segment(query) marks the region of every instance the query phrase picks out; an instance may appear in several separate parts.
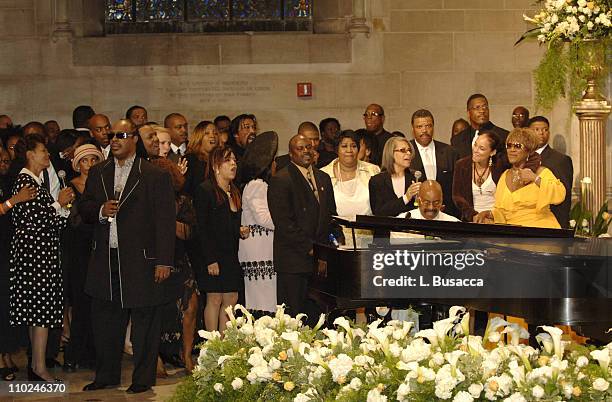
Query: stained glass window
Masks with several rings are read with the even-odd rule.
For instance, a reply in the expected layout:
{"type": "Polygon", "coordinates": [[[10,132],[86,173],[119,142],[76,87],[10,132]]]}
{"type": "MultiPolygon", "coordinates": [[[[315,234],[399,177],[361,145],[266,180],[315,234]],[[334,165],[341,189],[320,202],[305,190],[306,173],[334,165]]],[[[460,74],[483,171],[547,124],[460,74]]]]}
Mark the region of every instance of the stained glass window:
{"type": "Polygon", "coordinates": [[[312,0],[106,0],[106,24],[108,33],[147,32],[163,31],[184,32],[248,30],[311,30],[312,0]],[[148,27],[141,24],[156,23],[148,27]],[[198,23],[206,24],[198,28],[198,23]],[[138,24],[141,28],[137,27],[133,24],[138,24]]]}

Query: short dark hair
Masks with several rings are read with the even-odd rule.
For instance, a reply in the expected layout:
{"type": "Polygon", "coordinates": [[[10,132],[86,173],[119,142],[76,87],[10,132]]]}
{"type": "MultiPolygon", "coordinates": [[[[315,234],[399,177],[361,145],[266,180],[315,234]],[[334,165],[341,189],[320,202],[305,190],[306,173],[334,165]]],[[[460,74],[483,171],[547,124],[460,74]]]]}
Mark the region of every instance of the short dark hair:
{"type": "Polygon", "coordinates": [[[340,123],[337,119],[332,117],[328,117],[320,121],[319,126],[319,130],[321,133],[324,132],[325,129],[327,125],[333,122],[335,122],[338,126],[340,129],[340,123]]]}
{"type": "Polygon", "coordinates": [[[95,113],[92,107],[87,105],[80,105],[75,108],[72,115],[73,125],[74,128],[88,128],[88,121],[95,113]]]}
{"type": "Polygon", "coordinates": [[[250,119],[256,122],[256,117],[252,114],[240,114],[231,121],[230,128],[230,134],[228,138],[228,142],[231,144],[236,145],[234,137],[238,132],[240,128],[242,121],[246,119],[250,119]]]}
{"type": "Polygon", "coordinates": [[[433,115],[429,110],[423,109],[419,109],[412,114],[411,120],[411,124],[413,125],[416,118],[426,118],[428,117],[432,119],[432,124],[435,124],[433,115]]]}
{"type": "Polygon", "coordinates": [[[478,93],[477,93],[469,96],[469,97],[466,104],[466,108],[470,109],[469,108],[469,106],[472,100],[480,98],[482,98],[486,100],[488,103],[488,100],[485,95],[478,93]]]}
{"type": "Polygon", "coordinates": [[[58,135],[55,145],[57,151],[62,152],[67,148],[73,145],[81,134],[82,133],[86,135],[88,140],[91,138],[88,133],[79,131],[74,129],[62,129],[58,135]]]}
{"type": "Polygon", "coordinates": [[[527,126],[529,127],[533,123],[538,122],[542,122],[546,123],[549,128],[550,126],[549,120],[546,117],[538,115],[539,116],[535,116],[529,119],[528,124],[527,126]]]}
{"type": "Polygon", "coordinates": [[[213,122],[215,125],[220,121],[230,121],[231,123],[231,119],[228,116],[224,115],[220,115],[216,117],[215,117],[213,122]]]}
{"type": "Polygon", "coordinates": [[[375,146],[373,136],[368,133],[366,129],[359,129],[354,132],[359,144],[363,139],[363,142],[367,150],[368,149],[374,152],[375,146]]]}
{"type": "Polygon", "coordinates": [[[164,127],[167,128],[168,128],[169,120],[175,117],[184,117],[182,114],[174,112],[167,115],[164,119],[164,127]]]}
{"type": "Polygon", "coordinates": [[[348,138],[355,142],[358,150],[359,152],[360,146],[360,139],[361,139],[354,131],[349,129],[350,130],[345,130],[341,131],[337,137],[335,142],[335,146],[336,150],[337,150],[343,139],[348,138]]]}
{"type": "Polygon", "coordinates": [[[127,118],[125,119],[131,119],[131,116],[133,112],[137,109],[142,109],[146,111],[144,112],[147,112],[145,107],[137,105],[133,105],[127,109],[125,117],[127,118]]]}
{"type": "Polygon", "coordinates": [[[23,163],[24,167],[27,159],[26,157],[27,151],[34,150],[39,143],[46,146],[44,137],[38,134],[34,133],[26,136],[19,139],[15,145],[15,151],[16,159],[23,163]]]}
{"type": "Polygon", "coordinates": [[[22,127],[23,132],[25,133],[26,129],[30,127],[37,127],[42,133],[45,137],[47,136],[47,132],[46,128],[44,124],[38,121],[30,121],[22,127]]]}

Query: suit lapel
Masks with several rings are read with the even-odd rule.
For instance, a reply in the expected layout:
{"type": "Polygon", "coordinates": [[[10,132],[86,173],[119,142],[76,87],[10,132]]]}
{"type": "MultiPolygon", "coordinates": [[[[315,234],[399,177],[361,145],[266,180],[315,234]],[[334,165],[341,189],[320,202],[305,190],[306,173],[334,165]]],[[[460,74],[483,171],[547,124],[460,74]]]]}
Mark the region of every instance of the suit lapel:
{"type": "Polygon", "coordinates": [[[415,152],[415,154],[411,162],[410,169],[413,171],[420,171],[422,172],[424,177],[426,177],[426,175],[420,153],[415,140],[411,140],[411,143],[415,152]]]}
{"type": "Polygon", "coordinates": [[[114,199],[114,159],[115,158],[111,157],[103,162],[101,175],[102,179],[103,188],[106,195],[106,200],[114,199]]]}
{"type": "Polygon", "coordinates": [[[119,206],[120,207],[127,201],[140,181],[141,171],[141,167],[142,159],[138,157],[134,160],[130,173],[128,177],[123,191],[122,190],[119,206]]]}
{"type": "Polygon", "coordinates": [[[451,169],[446,165],[447,157],[446,153],[447,149],[446,147],[442,147],[437,141],[434,141],[435,147],[436,169],[438,176],[443,172],[451,169]]]}

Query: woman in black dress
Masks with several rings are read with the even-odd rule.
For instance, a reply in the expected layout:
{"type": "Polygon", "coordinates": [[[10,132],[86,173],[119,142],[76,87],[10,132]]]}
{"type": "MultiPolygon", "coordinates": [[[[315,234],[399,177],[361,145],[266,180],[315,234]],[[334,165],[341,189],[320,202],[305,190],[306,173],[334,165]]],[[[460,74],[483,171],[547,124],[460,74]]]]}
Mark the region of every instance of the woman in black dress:
{"type": "Polygon", "coordinates": [[[228,318],[224,310],[237,302],[238,294],[242,281],[242,271],[238,257],[238,245],[239,239],[248,237],[249,227],[241,227],[241,202],[239,188],[232,182],[236,176],[237,165],[235,156],[230,148],[224,147],[214,149],[210,155],[208,165],[208,180],[202,183],[197,189],[195,195],[195,206],[197,215],[205,269],[203,281],[200,285],[207,294],[204,315],[206,328],[210,331],[215,330],[224,331],[228,318]]]}
{"type": "Polygon", "coordinates": [[[18,328],[10,326],[9,321],[9,249],[6,245],[10,244],[13,230],[11,225],[9,212],[16,204],[30,200],[36,197],[37,191],[35,187],[25,186],[15,195],[11,196],[8,172],[11,161],[8,152],[0,146],[0,246],[0,290],[0,379],[7,381],[14,381],[17,368],[10,355],[18,350],[20,333],[18,328]]]}
{"type": "Polygon", "coordinates": [[[75,371],[79,366],[93,368],[95,357],[90,313],[91,307],[91,297],[84,292],[87,270],[93,239],[93,225],[84,223],[80,217],[79,208],[90,168],[104,159],[103,155],[94,145],[84,144],[75,149],[72,165],[74,171],[81,174],[72,179],[69,184],[76,195],[76,200],[72,204],[68,228],[65,232],[66,244],[62,258],[66,262],[69,278],[69,292],[72,302],[71,338],[65,350],[64,359],[64,371],[75,371]]]}
{"type": "Polygon", "coordinates": [[[402,137],[392,137],[386,143],[383,150],[382,161],[381,166],[382,172],[372,177],[369,182],[370,204],[373,215],[378,216],[396,216],[403,212],[406,212],[414,208],[414,198],[418,193],[420,184],[409,168],[414,155],[414,149],[409,141],[402,137]]]}
{"type": "Polygon", "coordinates": [[[45,354],[49,328],[61,327],[63,322],[63,290],[59,248],[60,244],[60,230],[65,223],[68,212],[64,207],[75,199],[72,188],[65,188],[60,191],[58,201],[54,201],[40,178],[42,171],[50,166],[50,159],[42,135],[32,134],[17,143],[16,149],[17,161],[25,163],[13,186],[12,194],[16,194],[25,186],[34,186],[39,190],[36,199],[16,205],[12,211],[12,219],[15,229],[11,244],[10,271],[10,321],[13,326],[27,325],[32,346],[32,361],[29,376],[29,380],[54,381],[45,364],[45,354]]]}
{"type": "Polygon", "coordinates": [[[183,191],[193,197],[194,194],[199,185],[205,180],[207,160],[211,152],[218,144],[218,130],[214,123],[210,121],[200,121],[190,136],[186,154],[187,164],[190,167],[185,175],[185,183],[183,191]]]}

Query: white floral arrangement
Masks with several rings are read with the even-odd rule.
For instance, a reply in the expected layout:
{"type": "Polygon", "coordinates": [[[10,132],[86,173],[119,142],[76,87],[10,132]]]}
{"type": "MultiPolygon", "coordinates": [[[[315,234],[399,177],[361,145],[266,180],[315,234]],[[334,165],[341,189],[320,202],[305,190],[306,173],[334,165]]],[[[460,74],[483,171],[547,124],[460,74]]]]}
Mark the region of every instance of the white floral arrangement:
{"type": "Polygon", "coordinates": [[[357,401],[423,401],[446,400],[456,402],[485,401],[612,401],[612,367],[610,363],[612,343],[602,348],[586,347],[562,340],[562,331],[556,327],[542,326],[544,332],[536,336],[541,347],[537,349],[521,344],[520,339],[530,336],[523,328],[499,318],[491,319],[483,337],[470,335],[468,331],[469,313],[462,307],[452,307],[448,318],[434,323],[432,329],[422,330],[411,336],[411,322],[391,321],[382,326],[380,320],[359,328],[342,316],[333,322],[335,329],[322,329],[325,319],[323,314],[314,328],[302,325],[302,313],[294,318],[284,313],[284,308],[279,306],[274,316],[265,316],[255,321],[250,313],[240,305],[226,310],[230,320],[223,337],[219,332],[199,331],[204,340],[193,375],[178,387],[173,401],[357,401]],[[234,316],[239,310],[243,316],[234,316]]]}
{"type": "Polygon", "coordinates": [[[522,15],[526,21],[537,26],[528,32],[529,36],[537,35],[538,42],[573,41],[588,38],[609,38],[612,18],[612,13],[609,0],[545,0],[543,9],[532,17],[522,15]]]}

